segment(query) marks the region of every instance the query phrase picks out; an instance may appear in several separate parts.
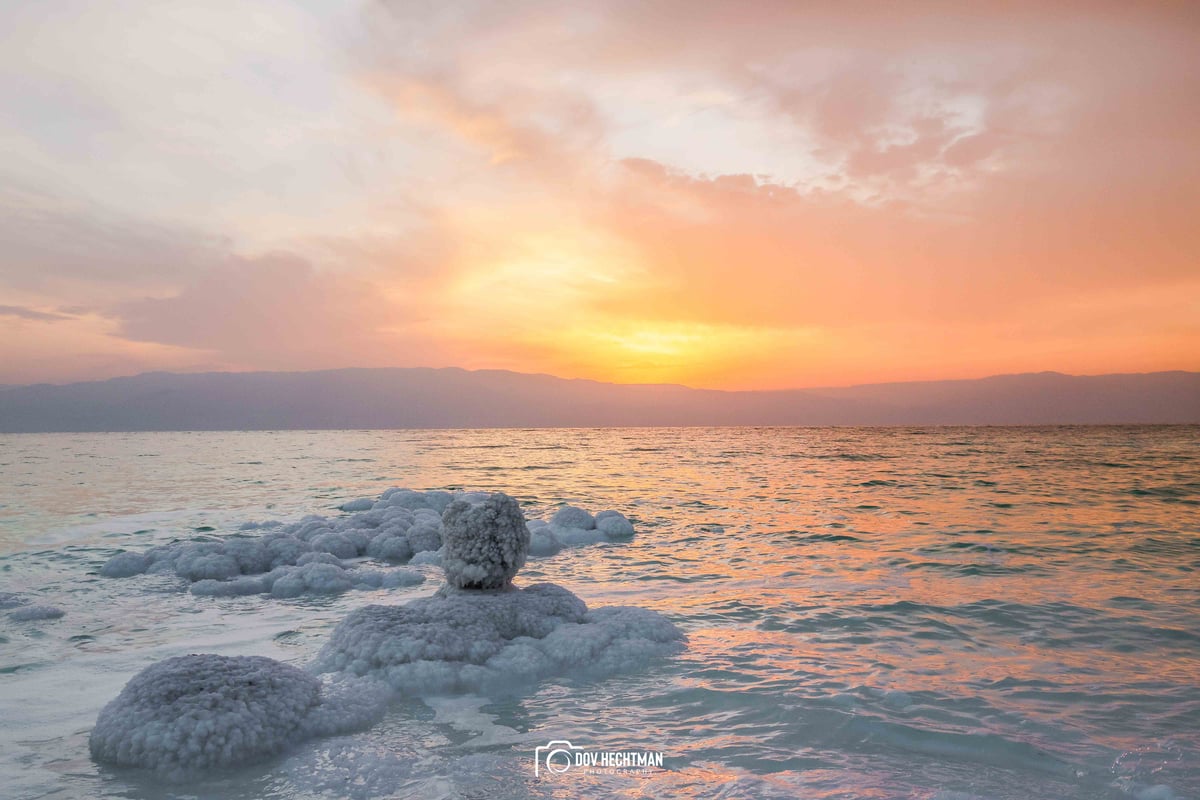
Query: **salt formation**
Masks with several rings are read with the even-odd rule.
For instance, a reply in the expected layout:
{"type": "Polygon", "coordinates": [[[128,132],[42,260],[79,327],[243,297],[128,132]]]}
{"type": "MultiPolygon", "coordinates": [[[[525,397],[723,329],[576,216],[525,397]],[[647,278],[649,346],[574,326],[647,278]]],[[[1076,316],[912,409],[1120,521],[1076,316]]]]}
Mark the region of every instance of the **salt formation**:
{"type": "Polygon", "coordinates": [[[56,619],[63,617],[65,613],[63,610],[56,607],[45,605],[31,605],[19,608],[9,613],[10,620],[19,621],[36,621],[56,619]]]}
{"type": "Polygon", "coordinates": [[[641,667],[652,660],[681,651],[684,634],[667,619],[652,611],[631,607],[608,607],[589,611],[584,601],[559,585],[544,584],[500,590],[465,590],[447,586],[431,597],[418,599],[403,606],[368,605],[351,613],[336,629],[315,663],[319,669],[381,678],[399,693],[418,696],[443,692],[504,690],[562,674],[596,677],[641,667]]]}
{"type": "MultiPolygon", "coordinates": [[[[312,666],[312,672],[337,674],[325,684],[313,675],[269,658],[193,655],[168,659],[143,670],[102,710],[89,742],[96,760],[149,769],[177,781],[204,770],[237,766],[275,755],[292,743],[360,728],[377,720],[391,691],[417,696],[454,691],[506,690],[555,675],[598,676],[632,668],[683,649],[684,635],[669,620],[651,611],[626,606],[589,610],[582,600],[564,588],[546,583],[519,588],[511,583],[527,556],[531,535],[517,501],[503,494],[465,493],[446,501],[439,538],[444,538],[444,566],[447,582],[435,595],[400,606],[369,605],[353,612],[340,623],[312,666]]],[[[336,555],[325,549],[304,551],[292,566],[276,566],[263,577],[237,576],[229,562],[263,563],[271,544],[242,540],[231,549],[186,548],[170,557],[175,569],[199,576],[193,587],[214,593],[250,591],[280,570],[294,570],[275,578],[269,591],[300,592],[318,586],[331,590],[346,578],[336,555]]],[[[306,542],[345,534],[345,529],[296,538],[306,542]]],[[[389,581],[389,573],[365,570],[363,580],[389,581]]],[[[587,524],[579,509],[570,509],[570,524],[587,524]]],[[[120,571],[133,559],[122,559],[113,570],[120,571]]]]}
{"type": "MultiPolygon", "coordinates": [[[[295,523],[248,523],[237,535],[218,540],[208,537],[151,548],[144,553],[124,552],[112,556],[99,571],[103,577],[122,578],[145,573],[172,573],[188,581],[193,594],[213,596],[264,594],[284,599],[309,594],[335,594],[354,589],[388,588],[418,584],[424,579],[416,571],[367,569],[345,561],[364,558],[395,564],[441,564],[447,518],[456,526],[471,524],[458,513],[445,518],[444,511],[457,502],[471,508],[487,500],[488,494],[475,492],[416,491],[393,487],[376,499],[362,498],[342,504],[345,517],[307,516],[295,523]]],[[[602,511],[594,516],[580,508],[565,506],[549,520],[522,521],[530,541],[525,551],[534,556],[550,556],[567,547],[628,538],[635,532],[631,523],[618,511],[602,511]]],[[[452,580],[474,581],[462,572],[464,561],[457,560],[452,580]]]]}
{"type": "Polygon", "coordinates": [[[655,612],[631,607],[611,607],[589,611],[584,601],[562,587],[544,583],[518,589],[510,581],[524,561],[530,540],[519,506],[506,494],[459,499],[446,509],[444,567],[448,583],[434,595],[399,606],[370,605],[354,611],[338,626],[316,661],[317,669],[384,678],[397,692],[415,695],[452,691],[491,691],[562,674],[601,675],[638,667],[649,660],[680,651],[685,636],[668,620],[655,612]]]}
{"type": "Polygon", "coordinates": [[[242,576],[227,580],[203,579],[191,584],[191,592],[196,595],[217,596],[240,596],[254,594],[269,594],[276,598],[293,598],[310,594],[323,595],[338,594],[351,589],[398,588],[422,583],[425,579],[420,573],[407,569],[376,570],[364,568],[345,569],[335,558],[332,563],[319,558],[328,554],[306,553],[296,566],[281,566],[261,576],[242,576]]]}
{"type": "Polygon", "coordinates": [[[381,718],[386,691],[377,684],[359,681],[323,684],[319,679],[299,669],[265,657],[251,656],[188,655],[164,660],[142,671],[101,711],[88,743],[95,759],[123,766],[147,768],[170,780],[182,780],[208,769],[234,767],[278,754],[292,744],[311,737],[341,733],[365,727],[381,718]]]}
{"type": "Polygon", "coordinates": [[[633,526],[622,513],[612,510],[602,511],[594,516],[582,509],[572,506],[565,506],[557,511],[549,522],[533,519],[527,523],[531,533],[530,554],[537,556],[552,555],[569,546],[578,546],[604,541],[627,539],[634,534],[633,526]]]}
{"type": "Polygon", "coordinates": [[[443,538],[444,544],[443,567],[447,580],[453,586],[466,589],[498,589],[507,586],[525,562],[528,550],[530,534],[519,506],[514,499],[503,494],[495,494],[479,503],[457,500],[447,507],[443,517],[443,538]]]}

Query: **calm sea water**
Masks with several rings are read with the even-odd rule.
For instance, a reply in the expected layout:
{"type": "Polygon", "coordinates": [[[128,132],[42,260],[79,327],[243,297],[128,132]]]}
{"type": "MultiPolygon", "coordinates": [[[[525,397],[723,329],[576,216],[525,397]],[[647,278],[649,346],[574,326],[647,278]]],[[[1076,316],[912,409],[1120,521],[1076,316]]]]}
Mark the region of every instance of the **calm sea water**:
{"type": "Polygon", "coordinates": [[[0,611],[0,797],[464,797],[1109,798],[1200,798],[1200,427],[1069,428],[533,430],[0,435],[0,589],[68,612],[53,622],[14,622],[0,611]],[[548,516],[560,503],[623,510],[637,525],[632,541],[576,548],[528,564],[520,579],[561,583],[595,606],[615,603],[645,606],[671,616],[691,637],[687,653],[643,671],[598,682],[557,680],[515,699],[462,698],[397,704],[381,724],[354,736],[308,743],[285,757],[205,782],[171,788],[92,764],[86,738],[101,706],[138,670],[163,657],[191,652],[266,655],[300,665],[310,659],[346,612],[368,602],[400,602],[435,591],[438,569],[418,588],[293,599],[195,597],[165,575],[105,580],[96,571],[112,553],[201,534],[226,536],[243,522],[337,513],[336,505],[392,486],[502,490],[520,498],[529,516],[548,516]],[[555,738],[591,747],[663,750],[666,768],[642,776],[567,774],[535,781],[533,748],[555,738]]]}

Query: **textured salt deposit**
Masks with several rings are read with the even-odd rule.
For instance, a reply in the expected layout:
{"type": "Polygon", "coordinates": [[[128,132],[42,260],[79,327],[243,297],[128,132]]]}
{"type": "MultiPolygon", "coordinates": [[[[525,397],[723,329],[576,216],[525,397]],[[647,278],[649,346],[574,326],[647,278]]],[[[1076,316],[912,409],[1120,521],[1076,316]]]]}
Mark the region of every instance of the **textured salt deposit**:
{"type": "MultiPolygon", "coordinates": [[[[363,498],[345,503],[340,508],[348,514],[332,517],[309,515],[294,523],[246,523],[236,536],[180,542],[149,549],[145,553],[123,552],[112,556],[99,571],[103,577],[123,578],[145,573],[172,573],[189,582],[191,593],[206,596],[234,596],[265,594],[280,598],[339,593],[354,589],[393,588],[418,584],[425,579],[416,571],[398,568],[374,568],[345,562],[362,558],[390,564],[442,564],[444,539],[448,529],[462,547],[481,547],[474,537],[480,522],[472,519],[473,514],[492,515],[497,524],[516,525],[513,510],[486,509],[488,494],[477,492],[416,491],[394,487],[375,499],[363,498]],[[458,510],[446,515],[449,508],[457,503],[458,510]]],[[[537,520],[519,523],[528,539],[524,552],[534,556],[550,556],[566,547],[626,539],[634,534],[633,526],[619,511],[603,511],[595,515],[568,505],[557,512],[549,522],[537,520]]],[[[468,567],[465,559],[456,556],[447,575],[453,585],[487,587],[487,576],[467,574],[490,566],[468,567]]],[[[522,566],[511,553],[497,556],[513,573],[522,566]]]]}
{"type": "Polygon", "coordinates": [[[506,587],[526,561],[530,535],[517,501],[503,494],[497,494],[478,502],[461,499],[448,505],[443,517],[443,570],[450,585],[465,589],[498,589],[506,587]]]}
{"type": "Polygon", "coordinates": [[[98,760],[124,766],[148,768],[170,780],[182,780],[209,769],[234,767],[274,755],[296,743],[315,736],[342,733],[364,727],[381,718],[386,689],[366,681],[326,683],[301,670],[266,657],[248,656],[190,655],[166,659],[142,671],[101,711],[89,742],[91,753],[98,760]]]}
{"type": "MultiPolygon", "coordinates": [[[[308,672],[268,658],[192,655],[165,660],[139,673],[101,713],[89,740],[92,754],[99,761],[149,769],[173,781],[207,770],[236,766],[272,756],[298,741],[362,728],[380,719],[391,692],[420,697],[443,692],[512,690],[555,675],[598,676],[635,668],[684,648],[684,634],[656,612],[627,606],[588,610],[586,603],[564,588],[547,583],[518,588],[511,583],[527,556],[531,535],[517,502],[504,494],[465,493],[451,499],[440,493],[421,502],[445,503],[439,540],[444,539],[444,568],[448,583],[434,595],[402,606],[369,605],[342,620],[308,672]],[[311,673],[331,673],[324,683],[311,673]]],[[[195,576],[194,593],[235,594],[268,591],[277,596],[350,588],[348,574],[385,586],[395,572],[341,568],[329,547],[350,528],[330,532],[311,525],[292,538],[304,542],[324,541],[320,548],[299,552],[293,565],[276,565],[263,576],[239,575],[236,569],[269,565],[272,546],[285,540],[252,541],[220,550],[192,545],[145,559],[149,565],[168,562],[177,573],[195,576]]],[[[593,517],[570,507],[558,524],[596,524],[593,517]]],[[[132,557],[108,562],[117,574],[139,564],[132,557]]],[[[413,494],[395,492],[382,497],[412,503],[413,494]]]]}
{"type": "Polygon", "coordinates": [[[57,619],[62,617],[66,614],[63,610],[53,606],[43,605],[32,605],[19,608],[10,612],[8,616],[15,621],[37,621],[57,619]]]}
{"type": "Polygon", "coordinates": [[[321,669],[381,678],[399,693],[418,696],[459,691],[493,692],[513,689],[556,675],[570,674],[594,677],[640,668],[650,661],[682,650],[684,638],[680,630],[658,613],[631,607],[607,607],[589,611],[583,601],[569,591],[552,584],[482,592],[444,587],[436,595],[399,606],[370,605],[352,612],[336,629],[315,663],[321,669]]]}

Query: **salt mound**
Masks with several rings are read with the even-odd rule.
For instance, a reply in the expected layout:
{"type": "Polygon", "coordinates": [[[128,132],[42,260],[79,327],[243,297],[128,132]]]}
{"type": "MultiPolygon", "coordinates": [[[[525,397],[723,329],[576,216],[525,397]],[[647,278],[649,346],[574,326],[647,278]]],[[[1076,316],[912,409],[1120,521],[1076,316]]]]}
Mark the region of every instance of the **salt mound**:
{"type": "Polygon", "coordinates": [[[121,552],[112,557],[102,568],[100,572],[101,576],[117,578],[127,577],[145,572],[151,563],[145,555],[132,552],[121,552]]]}
{"type": "Polygon", "coordinates": [[[506,586],[525,563],[529,545],[530,535],[525,519],[516,500],[501,492],[475,503],[462,499],[454,501],[446,509],[443,516],[443,569],[449,583],[456,587],[470,589],[497,589],[506,586]]]}
{"type": "MultiPolygon", "coordinates": [[[[524,563],[531,536],[517,502],[506,494],[464,494],[448,505],[443,515],[444,569],[448,583],[434,595],[399,606],[370,605],[356,610],[340,623],[316,660],[316,669],[381,678],[398,692],[417,696],[448,691],[489,691],[565,673],[599,675],[635,668],[648,661],[683,649],[684,634],[667,619],[652,611],[628,607],[601,608],[590,612],[583,600],[561,587],[546,583],[517,589],[510,582],[524,563]]],[[[569,506],[554,516],[557,521],[596,525],[590,514],[569,506]]]]}
{"type": "MultiPolygon", "coordinates": [[[[396,564],[452,564],[455,577],[464,586],[500,586],[512,577],[501,579],[490,577],[521,566],[504,555],[480,568],[488,574],[467,574],[461,556],[451,563],[444,560],[445,511],[456,502],[470,507],[486,506],[491,494],[475,492],[416,491],[393,487],[376,498],[362,498],[341,504],[344,516],[309,515],[294,523],[246,523],[237,534],[219,539],[204,537],[152,548],[143,553],[121,552],[111,557],[99,570],[103,577],[122,578],[145,573],[173,573],[191,583],[194,594],[225,596],[268,594],[278,597],[294,597],[304,594],[328,594],[379,587],[378,578],[342,561],[365,558],[396,564]],[[342,570],[311,569],[299,574],[294,568],[310,565],[315,559],[342,570]]],[[[564,548],[627,538],[634,534],[632,523],[617,511],[601,511],[595,515],[571,505],[558,509],[549,522],[542,520],[515,522],[521,511],[512,500],[513,509],[503,512],[511,524],[506,535],[526,536],[528,556],[551,556],[564,548]]],[[[461,527],[480,524],[470,520],[471,514],[492,514],[463,510],[451,516],[461,548],[482,546],[461,527]]],[[[416,573],[408,572],[384,581],[382,585],[412,585],[416,573]]]]}
{"type": "Polygon", "coordinates": [[[633,525],[623,514],[614,510],[601,511],[594,516],[578,507],[564,506],[548,522],[541,520],[532,520],[527,523],[531,533],[530,554],[534,556],[551,556],[566,547],[589,545],[600,542],[626,539],[634,535],[633,525]]]}
{"type": "Polygon", "coordinates": [[[385,690],[367,682],[323,684],[319,679],[299,669],[265,657],[249,656],[190,655],[166,659],[140,672],[101,712],[88,742],[94,759],[123,766],[147,768],[170,780],[180,780],[209,769],[234,767],[275,755],[296,742],[318,735],[330,735],[364,727],[381,717],[385,690]]]}
{"type": "MultiPolygon", "coordinates": [[[[212,768],[229,768],[278,754],[291,743],[360,728],[380,718],[389,691],[419,696],[455,691],[507,690],[554,675],[600,676],[634,668],[683,649],[685,636],[673,623],[655,612],[626,606],[589,610],[583,600],[562,587],[542,583],[519,589],[510,582],[525,562],[532,534],[516,501],[507,495],[474,493],[428,497],[397,491],[383,496],[404,509],[418,502],[441,505],[446,583],[435,595],[400,606],[371,605],[355,610],[338,625],[312,666],[319,672],[343,674],[329,682],[269,658],[196,655],[168,659],[141,672],[102,710],[89,742],[96,760],[152,769],[172,781],[212,768]]],[[[241,594],[266,590],[282,597],[305,591],[340,591],[349,580],[334,549],[355,538],[313,526],[304,542],[328,540],[323,546],[296,554],[294,565],[276,566],[260,578],[238,574],[247,565],[264,564],[273,544],[238,539],[221,546],[183,549],[171,556],[177,572],[194,576],[196,593],[241,594]]],[[[577,509],[565,509],[556,516],[560,523],[584,524],[624,517],[594,517],[577,509]]],[[[367,584],[388,585],[393,575],[377,570],[356,570],[367,584]]],[[[111,572],[123,572],[132,559],[121,559],[111,572]]]]}
{"type": "Polygon", "coordinates": [[[19,608],[9,613],[10,620],[19,621],[36,621],[56,619],[65,616],[65,611],[56,607],[45,605],[32,605],[19,608]]]}
{"type": "Polygon", "coordinates": [[[550,524],[562,527],[589,530],[596,528],[596,520],[591,514],[580,508],[568,505],[558,510],[551,519],[550,524]]]}
{"type": "Polygon", "coordinates": [[[422,583],[426,579],[419,573],[409,569],[380,570],[364,568],[346,569],[336,563],[329,563],[316,557],[306,560],[309,556],[323,556],[328,554],[309,553],[300,558],[298,566],[281,566],[262,576],[242,576],[226,580],[204,579],[191,584],[191,594],[203,596],[242,596],[256,594],[268,594],[276,598],[293,598],[305,595],[331,595],[354,589],[398,588],[422,583]]]}
{"type": "Polygon", "coordinates": [[[614,510],[600,511],[595,517],[595,528],[611,538],[625,538],[634,535],[634,528],[627,518],[622,514],[614,510]]]}
{"type": "Polygon", "coordinates": [[[564,674],[600,676],[638,668],[655,659],[681,651],[685,637],[677,627],[656,612],[630,607],[612,607],[589,611],[584,601],[564,588],[551,584],[536,584],[528,587],[491,591],[465,590],[446,585],[431,597],[418,599],[401,606],[370,605],[356,610],[340,623],[314,663],[320,671],[345,671],[355,675],[380,678],[400,693],[418,696],[453,691],[489,692],[564,674]]]}

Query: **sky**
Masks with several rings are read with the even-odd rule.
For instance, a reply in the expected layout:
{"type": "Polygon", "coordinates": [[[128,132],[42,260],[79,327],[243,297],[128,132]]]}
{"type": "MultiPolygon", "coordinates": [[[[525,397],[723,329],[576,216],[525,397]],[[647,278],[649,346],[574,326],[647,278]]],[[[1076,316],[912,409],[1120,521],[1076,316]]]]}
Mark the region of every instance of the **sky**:
{"type": "Polygon", "coordinates": [[[669,0],[418,2],[40,0],[0,5],[0,384],[94,380],[149,371],[290,370],[383,366],[494,368],[623,382],[666,382],[727,389],[773,389],[1054,370],[1080,374],[1200,368],[1200,5],[1188,3],[881,3],[669,0]]]}

